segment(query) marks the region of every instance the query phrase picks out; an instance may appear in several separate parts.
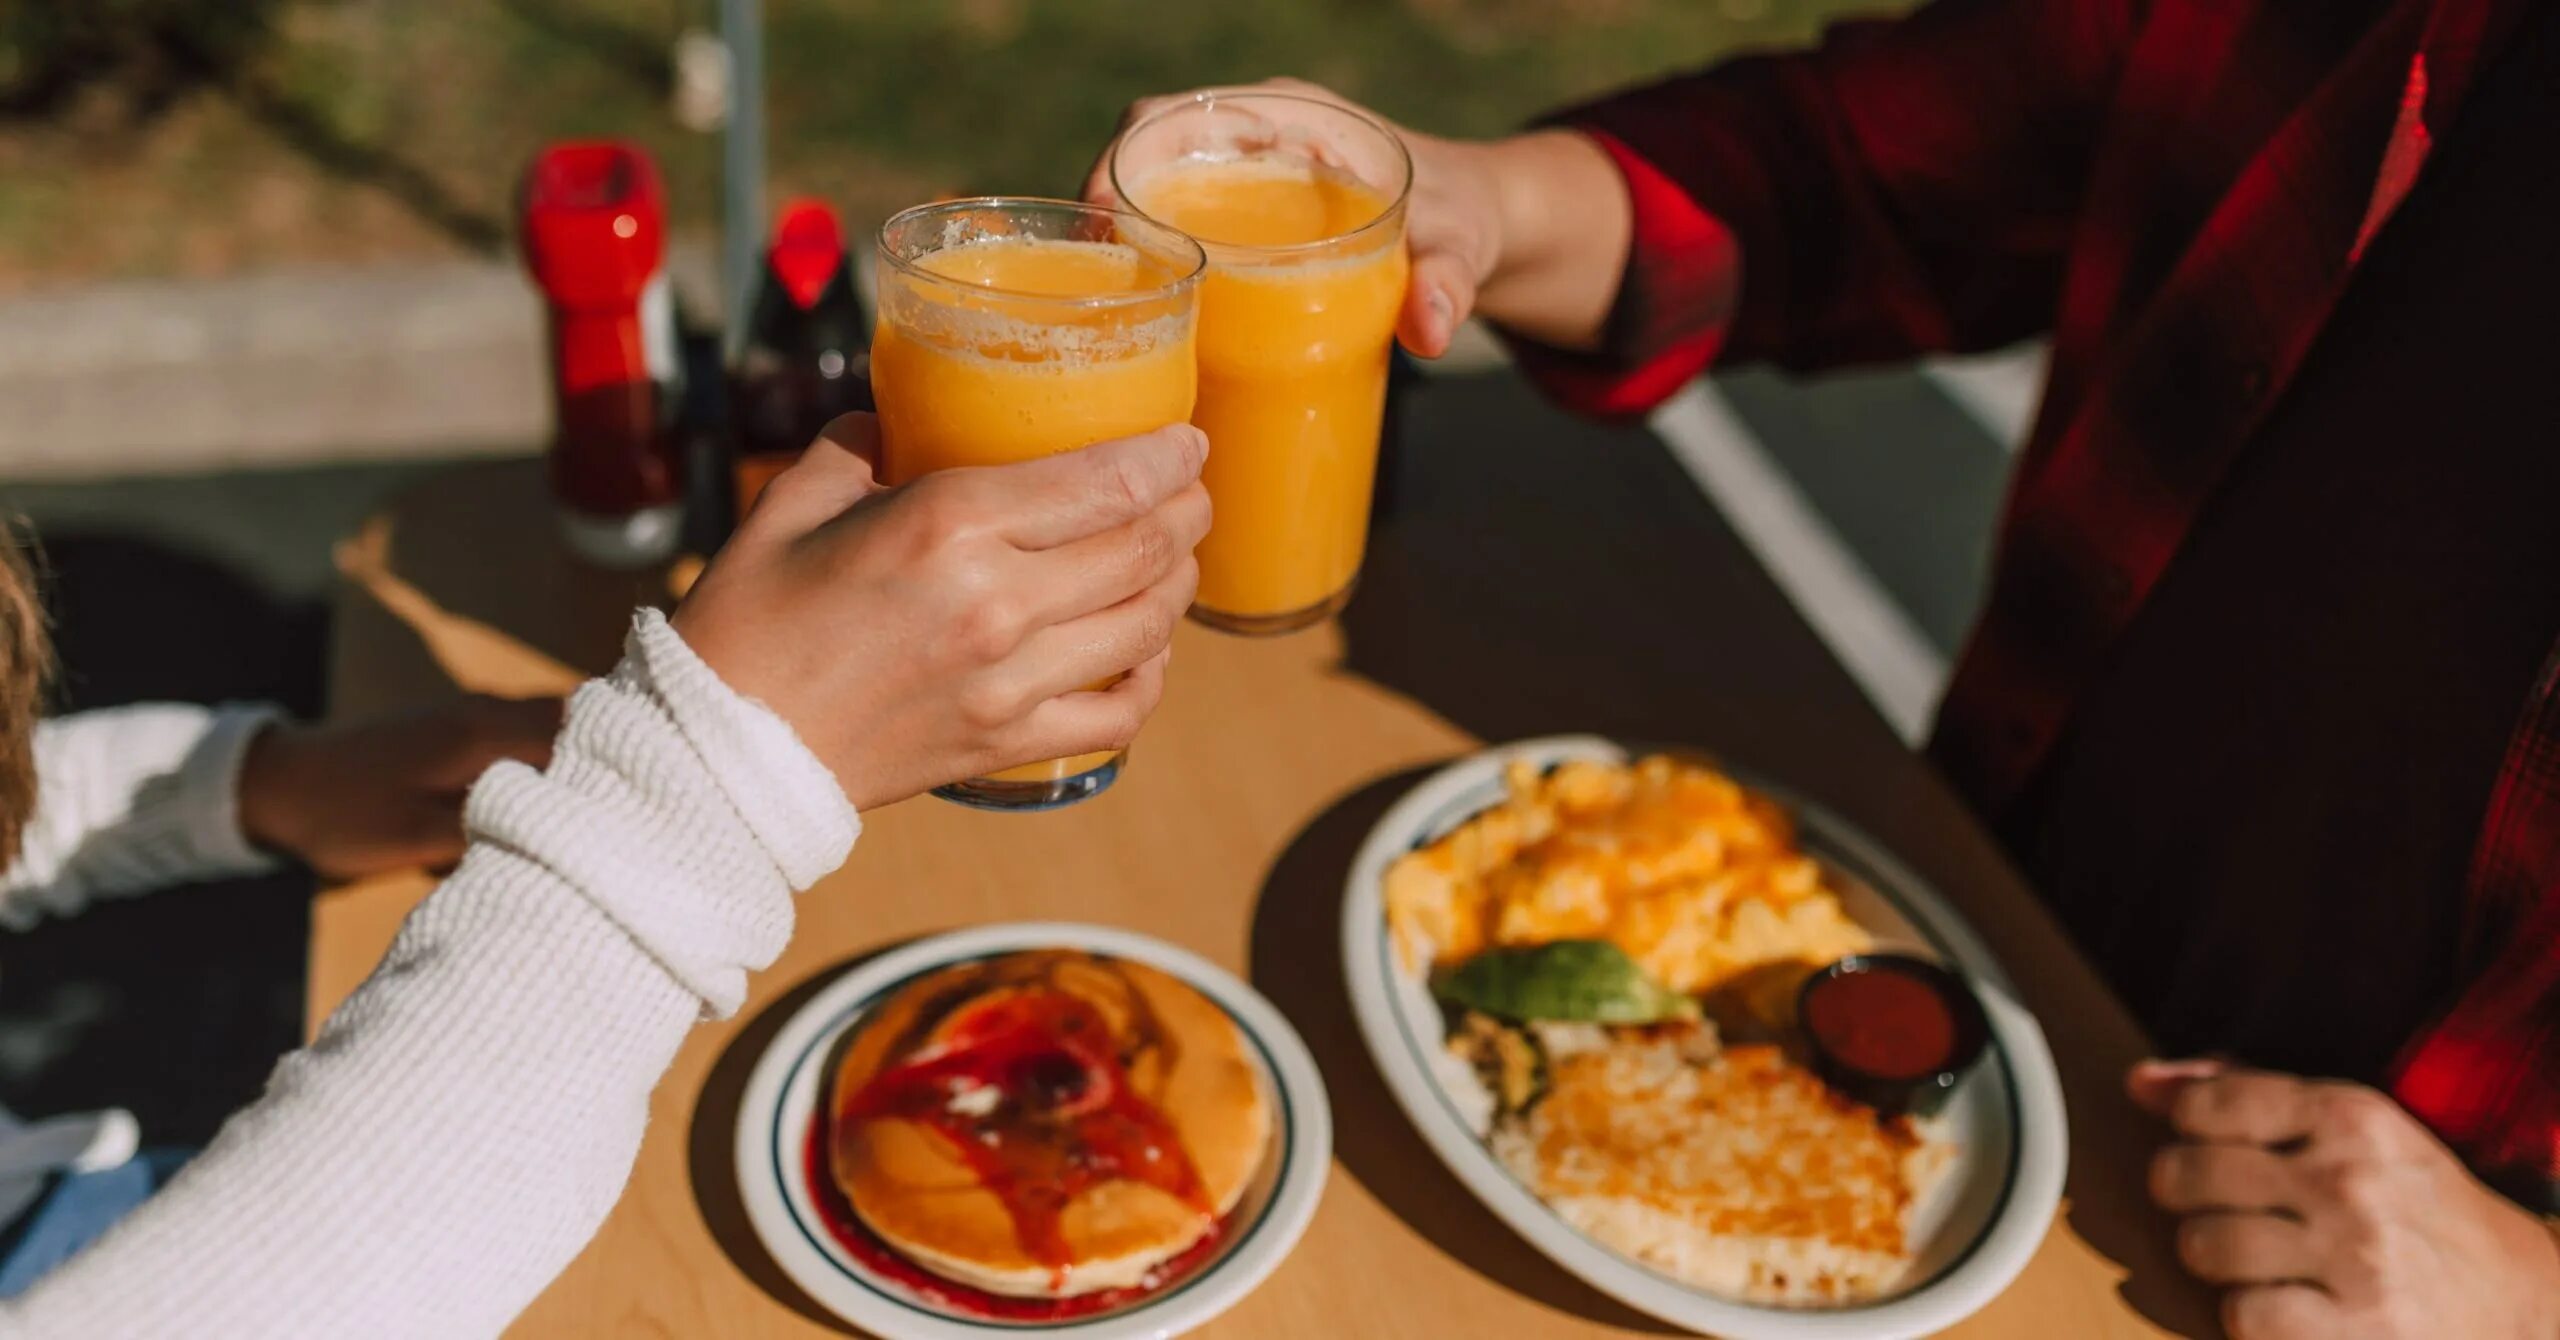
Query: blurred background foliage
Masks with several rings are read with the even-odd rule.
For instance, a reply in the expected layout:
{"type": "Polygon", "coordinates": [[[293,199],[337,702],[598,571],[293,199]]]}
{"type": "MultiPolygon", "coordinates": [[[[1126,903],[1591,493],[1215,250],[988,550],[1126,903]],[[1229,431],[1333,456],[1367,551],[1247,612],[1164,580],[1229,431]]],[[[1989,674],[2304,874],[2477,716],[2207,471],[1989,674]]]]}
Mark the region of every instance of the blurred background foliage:
{"type": "Polygon", "coordinates": [[[222,78],[259,53],[274,36],[277,0],[53,0],[52,4],[15,0],[0,10],[0,110],[17,117],[51,112],[86,88],[110,83],[143,110],[160,111],[193,85],[222,78]]]}
{"type": "MultiPolygon", "coordinates": [[[[712,0],[0,0],[0,291],[100,277],[217,274],[279,264],[371,261],[504,250],[514,176],[538,144],[565,136],[616,135],[646,143],[669,174],[682,232],[704,233],[717,204],[718,136],[683,129],[669,110],[676,38],[685,30],[717,28],[712,0]]],[[[773,189],[820,194],[863,221],[938,191],[1066,192],[1127,100],[1148,92],[1290,72],[1327,83],[1422,127],[1495,132],[1560,102],[1755,46],[1803,42],[1842,14],[1905,7],[1907,0],[767,0],[773,189]]]]}

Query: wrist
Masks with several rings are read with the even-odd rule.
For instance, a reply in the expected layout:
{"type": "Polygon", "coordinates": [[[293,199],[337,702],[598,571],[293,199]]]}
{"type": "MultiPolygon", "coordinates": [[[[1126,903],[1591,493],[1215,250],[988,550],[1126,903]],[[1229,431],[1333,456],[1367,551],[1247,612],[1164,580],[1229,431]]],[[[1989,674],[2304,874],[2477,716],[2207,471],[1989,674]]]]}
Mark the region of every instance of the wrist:
{"type": "Polygon", "coordinates": [[[1458,146],[1492,205],[1492,259],[1478,294],[1478,308],[1489,320],[1509,324],[1508,302],[1556,251],[1554,215],[1548,190],[1540,178],[1540,163],[1552,155],[1555,136],[1578,136],[1571,131],[1537,130],[1489,141],[1466,142],[1458,146]]]}
{"type": "Polygon", "coordinates": [[[1605,148],[1581,130],[1550,127],[1467,147],[1490,197],[1494,222],[1493,260],[1478,293],[1477,309],[1487,320],[1559,348],[1596,348],[1624,269],[1632,238],[1632,211],[1626,181],[1605,148]]]}
{"type": "MultiPolygon", "coordinates": [[[[705,658],[694,639],[699,625],[679,626],[654,611],[642,611],[627,642],[624,665],[610,678],[641,688],[677,726],[696,757],[785,872],[793,889],[804,888],[843,862],[861,828],[853,797],[863,794],[849,748],[832,747],[822,756],[814,746],[826,743],[705,658]]],[[[575,699],[563,748],[584,744],[575,699]]]]}
{"type": "Polygon", "coordinates": [[[296,803],[291,799],[298,789],[293,779],[300,771],[302,728],[281,720],[265,722],[254,731],[241,755],[236,792],[236,813],[240,837],[252,848],[279,856],[298,856],[303,850],[296,803]]]}

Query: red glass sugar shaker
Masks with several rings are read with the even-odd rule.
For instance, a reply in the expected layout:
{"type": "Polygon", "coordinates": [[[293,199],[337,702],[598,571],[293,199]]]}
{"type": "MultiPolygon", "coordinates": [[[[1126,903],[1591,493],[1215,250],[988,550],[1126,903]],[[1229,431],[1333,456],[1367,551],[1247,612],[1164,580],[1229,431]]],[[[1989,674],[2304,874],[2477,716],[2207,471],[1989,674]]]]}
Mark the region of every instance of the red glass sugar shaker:
{"type": "Polygon", "coordinates": [[[644,567],[668,558],[681,538],[683,471],[671,430],[679,383],[672,296],[665,271],[666,196],[655,166],[640,148],[619,142],[576,142],[547,147],[529,167],[523,184],[521,230],[526,261],[548,306],[556,423],[549,459],[549,479],[565,541],[579,556],[615,568],[644,567]]]}

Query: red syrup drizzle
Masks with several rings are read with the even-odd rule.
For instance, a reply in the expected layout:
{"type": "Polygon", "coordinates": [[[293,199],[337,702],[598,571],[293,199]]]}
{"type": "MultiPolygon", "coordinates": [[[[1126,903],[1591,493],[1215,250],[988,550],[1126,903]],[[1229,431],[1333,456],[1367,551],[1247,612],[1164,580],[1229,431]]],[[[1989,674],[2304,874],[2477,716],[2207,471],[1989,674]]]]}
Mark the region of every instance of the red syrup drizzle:
{"type": "MultiPolygon", "coordinates": [[[[1054,985],[1055,962],[1044,960],[995,969],[956,995],[948,1014],[927,1009],[929,1022],[910,1050],[837,1107],[839,1122],[900,1119],[934,1131],[1003,1205],[1025,1254],[1050,1270],[1054,1285],[1065,1285],[1075,1256],[1061,1229],[1064,1212],[1080,1195],[1107,1182],[1128,1181],[1154,1187],[1197,1211],[1204,1235],[1180,1260],[1204,1254],[1220,1235],[1215,1210],[1172,1122],[1130,1084],[1127,1066],[1138,1051],[1126,1051],[1105,1015],[1090,1001],[1054,985]]],[[[936,1293],[974,1296],[973,1307],[1032,1307],[1031,1317],[1089,1314],[1048,1310],[1078,1306],[1104,1311],[1150,1291],[1177,1272],[1159,1266],[1145,1287],[1062,1300],[1012,1300],[926,1275],[936,1293]]],[[[1170,1047],[1149,1015],[1133,1021],[1132,1043],[1139,1050],[1170,1047]]],[[[834,1183],[813,1174],[812,1185],[834,1183]]],[[[880,1252],[889,1249],[866,1231],[880,1252]]]]}
{"type": "Polygon", "coordinates": [[[1230,1220],[1219,1220],[1194,1246],[1154,1267],[1140,1285],[1062,1298],[1034,1298],[1000,1295],[948,1280],[898,1254],[861,1222],[833,1181],[827,1158],[827,1119],[823,1111],[813,1118],[804,1146],[804,1173],[821,1226],[839,1247],[869,1271],[894,1283],[928,1307],[983,1320],[1060,1323],[1097,1316],[1127,1307],[1190,1278],[1219,1254],[1232,1225],[1230,1220]]]}

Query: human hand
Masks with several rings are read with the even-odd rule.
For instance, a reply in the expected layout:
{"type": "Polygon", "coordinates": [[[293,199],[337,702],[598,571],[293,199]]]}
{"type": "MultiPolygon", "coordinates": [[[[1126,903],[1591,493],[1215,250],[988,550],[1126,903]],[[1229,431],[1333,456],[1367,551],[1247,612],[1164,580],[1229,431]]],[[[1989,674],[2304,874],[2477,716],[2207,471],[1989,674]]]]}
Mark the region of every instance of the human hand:
{"type": "Polygon", "coordinates": [[[2560,1335],[2560,1242],[2545,1225],[2475,1179],[2452,1151],[2388,1096],[2364,1086],[2251,1070],[2206,1060],[2143,1062],[2128,1074],[2127,1089],[2138,1104],[2169,1121],[2179,1138],[2150,1165],[2150,1194],[2164,1208],[2181,1216],[2178,1253],[2190,1273],[2224,1289],[2224,1325],[2234,1340],[2352,1340],[2458,1336],[2492,1340],[2549,1340],[2560,1335]]]}
{"type": "MultiPolygon", "coordinates": [[[[1417,356],[1436,357],[1446,351],[1457,326],[1476,306],[1479,291],[1503,263],[1506,217],[1500,146],[1438,137],[1403,128],[1322,87],[1296,79],[1281,78],[1223,91],[1289,94],[1353,110],[1385,124],[1402,139],[1413,161],[1413,180],[1407,208],[1407,234],[1412,270],[1398,329],[1401,342],[1417,356]]],[[[1123,134],[1153,113],[1197,96],[1199,91],[1138,99],[1125,110],[1117,129],[1089,171],[1083,193],[1088,200],[1120,204],[1109,168],[1112,148],[1123,134]]]]}
{"type": "Polygon", "coordinates": [[[1197,588],[1194,547],[1209,528],[1210,501],[1198,481],[1207,439],[1185,424],[1020,464],[940,471],[891,490],[876,483],[877,420],[853,413],[833,422],[799,462],[776,478],[673,615],[673,627],[728,685],[778,712],[834,773],[858,811],[1023,762],[1124,748],[1161,696],[1169,640],[1197,588]]]}
{"type": "Polygon", "coordinates": [[[562,704],[556,699],[506,700],[476,696],[459,704],[348,724],[272,726],[253,739],[242,761],[237,800],[241,831],[253,844],[297,858],[327,879],[350,879],[395,868],[449,866],[463,851],[462,808],[468,789],[490,765],[509,758],[544,766],[562,721],[562,704]]]}

